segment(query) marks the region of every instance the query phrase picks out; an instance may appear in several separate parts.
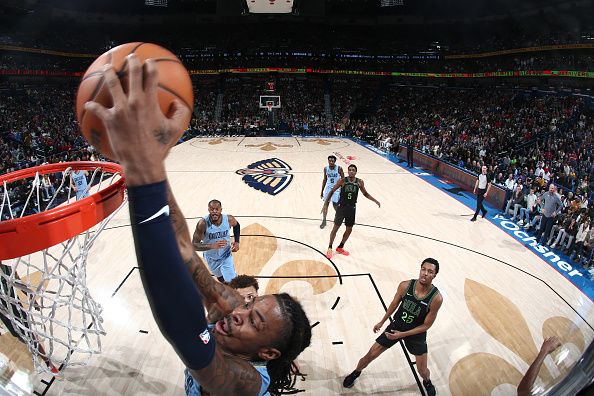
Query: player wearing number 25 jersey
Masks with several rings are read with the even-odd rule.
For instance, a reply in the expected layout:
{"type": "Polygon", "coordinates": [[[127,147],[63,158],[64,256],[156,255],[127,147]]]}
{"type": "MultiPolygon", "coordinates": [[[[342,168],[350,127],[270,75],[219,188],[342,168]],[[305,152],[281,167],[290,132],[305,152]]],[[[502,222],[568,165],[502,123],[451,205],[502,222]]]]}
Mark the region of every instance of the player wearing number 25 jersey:
{"type": "Polygon", "coordinates": [[[427,366],[427,348],[426,339],[427,331],[433,324],[443,301],[443,298],[436,287],[432,285],[432,281],[439,271],[439,262],[432,258],[427,258],[422,263],[419,278],[401,282],[394,298],[382,320],[373,327],[374,332],[379,332],[385,321],[396,311],[393,320],[376,340],[365,356],[360,359],[355,370],[344,379],[343,386],[349,388],[353,386],[355,381],[366,367],[381,354],[401,339],[410,353],[415,355],[417,369],[422,379],[428,396],[432,396],[436,394],[435,388],[430,379],[430,372],[427,366]]]}

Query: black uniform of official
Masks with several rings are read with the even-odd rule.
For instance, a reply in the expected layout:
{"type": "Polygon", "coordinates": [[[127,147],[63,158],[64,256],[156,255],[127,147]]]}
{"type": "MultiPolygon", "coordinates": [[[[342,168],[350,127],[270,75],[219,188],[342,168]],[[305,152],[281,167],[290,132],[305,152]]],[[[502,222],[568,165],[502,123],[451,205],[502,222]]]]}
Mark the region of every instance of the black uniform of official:
{"type": "Polygon", "coordinates": [[[413,162],[414,146],[414,139],[412,136],[408,139],[407,146],[407,165],[408,167],[412,167],[414,166],[413,162]]]}

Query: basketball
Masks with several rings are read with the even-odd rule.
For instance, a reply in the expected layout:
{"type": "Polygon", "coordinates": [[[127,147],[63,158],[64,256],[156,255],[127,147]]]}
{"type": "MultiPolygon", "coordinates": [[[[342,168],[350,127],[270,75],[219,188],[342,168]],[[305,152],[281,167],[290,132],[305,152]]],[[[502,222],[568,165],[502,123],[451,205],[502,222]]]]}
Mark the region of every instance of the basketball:
{"type": "Polygon", "coordinates": [[[170,111],[173,100],[177,98],[190,109],[190,114],[184,124],[184,129],[180,131],[180,137],[189,123],[193,106],[193,94],[192,83],[188,72],[180,60],[170,51],[158,45],[150,43],[134,42],[114,47],[97,58],[86,71],[79,86],[76,99],[76,115],[82,133],[88,142],[106,157],[112,158],[112,150],[102,121],[91,113],[85,111],[84,104],[89,101],[95,101],[108,108],[113,106],[111,95],[106,84],[104,84],[103,68],[105,64],[111,64],[122,83],[123,90],[127,93],[128,88],[127,73],[127,55],[135,53],[141,62],[151,58],[155,60],[159,78],[158,89],[158,98],[161,111],[167,116],[171,116],[170,111]]]}

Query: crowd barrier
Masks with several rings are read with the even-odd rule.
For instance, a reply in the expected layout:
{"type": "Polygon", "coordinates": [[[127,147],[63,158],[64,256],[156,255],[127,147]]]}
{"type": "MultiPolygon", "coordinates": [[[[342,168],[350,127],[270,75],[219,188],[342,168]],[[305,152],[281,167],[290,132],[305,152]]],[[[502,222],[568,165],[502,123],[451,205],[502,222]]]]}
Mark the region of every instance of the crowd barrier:
{"type": "MultiPolygon", "coordinates": [[[[445,162],[435,157],[423,153],[419,151],[415,150],[413,154],[413,159],[414,165],[427,170],[435,175],[440,176],[454,183],[468,191],[473,192],[474,187],[477,176],[476,174],[467,170],[445,162]]],[[[487,196],[486,201],[497,208],[501,208],[505,199],[505,192],[502,187],[492,184],[491,190],[487,196]]],[[[405,145],[399,148],[398,156],[402,159],[406,160],[407,156],[405,145]]]]}

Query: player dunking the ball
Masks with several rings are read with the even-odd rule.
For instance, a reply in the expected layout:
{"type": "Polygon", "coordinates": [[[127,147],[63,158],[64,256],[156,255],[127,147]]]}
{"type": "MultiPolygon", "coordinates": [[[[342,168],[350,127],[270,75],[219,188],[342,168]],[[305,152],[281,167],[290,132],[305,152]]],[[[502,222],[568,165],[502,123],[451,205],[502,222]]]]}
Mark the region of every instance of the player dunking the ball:
{"type": "Polygon", "coordinates": [[[363,180],[356,178],[357,170],[356,165],[352,164],[348,168],[348,177],[339,180],[330,191],[327,195],[322,209],[322,213],[326,213],[328,209],[329,200],[340,187],[340,198],[336,210],[333,228],[330,235],[330,239],[326,257],[330,259],[333,253],[332,246],[337,232],[344,220],[346,228],[341,241],[336,250],[337,253],[348,256],[349,252],[344,250],[344,246],[350,235],[355,221],[356,206],[359,189],[366,198],[376,203],[381,208],[380,202],[370,195],[365,188],[363,180]]]}
{"type": "Polygon", "coordinates": [[[285,293],[260,296],[247,305],[238,292],[214,279],[194,249],[186,221],[168,184],[164,161],[170,149],[179,139],[191,110],[176,99],[173,103],[170,118],[164,117],[157,98],[158,76],[156,61],[148,59],[143,66],[135,54],[130,54],[126,59],[128,66],[127,90],[110,64],[104,67],[103,76],[112,98],[113,107],[107,108],[96,102],[86,102],[85,109],[99,118],[105,125],[113,153],[111,158],[120,162],[124,170],[128,192],[131,226],[142,284],[154,317],[163,335],[183,362],[192,381],[187,390],[190,396],[204,396],[208,394],[258,396],[283,394],[292,382],[291,364],[311,342],[311,326],[303,309],[297,301],[285,293]],[[209,329],[205,314],[206,307],[209,316],[216,320],[214,329],[209,329]]]}
{"type": "MultiPolygon", "coordinates": [[[[320,197],[325,200],[335,184],[340,180],[344,178],[344,173],[341,167],[336,164],[336,156],[330,155],[328,158],[328,166],[324,167],[323,171],[324,175],[320,197]]],[[[340,196],[340,191],[336,190],[333,195],[331,199],[335,210],[336,211],[340,196]]],[[[323,220],[320,226],[321,229],[325,228],[326,224],[327,210],[323,212],[323,220]]]]}
{"type": "Polygon", "coordinates": [[[394,298],[383,318],[373,327],[373,331],[378,333],[386,320],[398,309],[393,320],[377,339],[365,356],[360,359],[355,370],[344,379],[343,386],[349,388],[353,386],[355,381],[366,367],[380,355],[399,341],[403,340],[408,351],[415,356],[417,369],[423,380],[423,384],[429,396],[436,395],[435,388],[430,379],[430,372],[427,366],[427,348],[426,339],[427,331],[433,324],[443,301],[443,297],[432,283],[439,270],[439,262],[432,258],[426,258],[422,263],[418,279],[407,280],[400,283],[394,298]]]}

